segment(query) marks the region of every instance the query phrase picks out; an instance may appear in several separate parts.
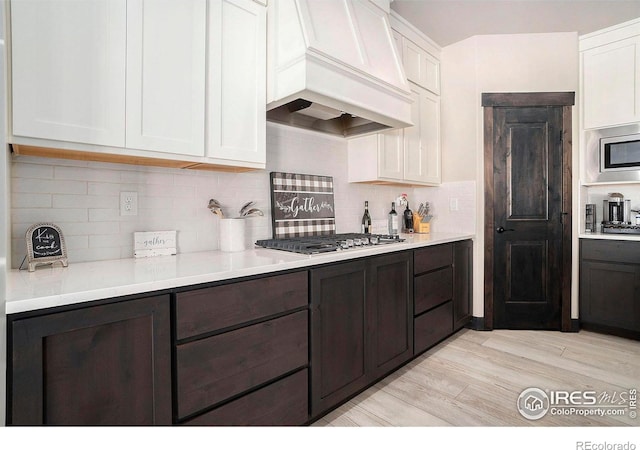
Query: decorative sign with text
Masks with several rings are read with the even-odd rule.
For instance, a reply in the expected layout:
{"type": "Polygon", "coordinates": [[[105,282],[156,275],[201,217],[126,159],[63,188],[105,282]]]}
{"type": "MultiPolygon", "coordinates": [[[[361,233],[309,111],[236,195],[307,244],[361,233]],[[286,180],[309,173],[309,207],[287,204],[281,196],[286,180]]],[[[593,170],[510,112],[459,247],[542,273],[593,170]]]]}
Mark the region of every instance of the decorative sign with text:
{"type": "Polygon", "coordinates": [[[62,232],[58,226],[50,223],[39,223],[30,227],[26,233],[28,268],[30,272],[35,271],[36,266],[60,262],[63,267],[67,267],[68,263],[65,242],[62,232]]]}
{"type": "Polygon", "coordinates": [[[175,255],[177,252],[176,247],[176,233],[175,229],[170,231],[144,232],[134,232],[134,257],[139,258],[144,257],[175,255]]]}
{"type": "Polygon", "coordinates": [[[273,234],[273,238],[282,238],[304,236],[323,235],[335,233],[335,217],[333,183],[333,178],[326,176],[271,172],[271,187],[273,234]]]}

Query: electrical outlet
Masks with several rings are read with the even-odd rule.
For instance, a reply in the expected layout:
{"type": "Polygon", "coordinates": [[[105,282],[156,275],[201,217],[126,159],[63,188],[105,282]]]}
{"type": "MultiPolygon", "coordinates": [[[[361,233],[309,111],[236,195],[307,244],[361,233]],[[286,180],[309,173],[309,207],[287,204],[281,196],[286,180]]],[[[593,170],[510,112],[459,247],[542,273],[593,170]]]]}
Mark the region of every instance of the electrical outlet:
{"type": "Polygon", "coordinates": [[[120,192],[120,216],[136,216],[138,213],[138,199],[137,192],[120,192]]]}
{"type": "Polygon", "coordinates": [[[458,211],[458,199],[456,198],[450,198],[450,211],[458,211]]]}

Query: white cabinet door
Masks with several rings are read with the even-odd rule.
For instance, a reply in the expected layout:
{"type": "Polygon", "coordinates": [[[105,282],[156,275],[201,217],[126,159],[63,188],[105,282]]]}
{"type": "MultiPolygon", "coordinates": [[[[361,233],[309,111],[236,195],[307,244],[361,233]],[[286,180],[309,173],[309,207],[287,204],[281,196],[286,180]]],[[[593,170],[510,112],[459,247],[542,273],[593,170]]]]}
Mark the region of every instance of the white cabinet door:
{"type": "Polygon", "coordinates": [[[425,88],[436,94],[440,94],[440,64],[438,59],[433,56],[428,52],[407,38],[403,38],[403,49],[402,54],[405,71],[408,80],[425,88]]]}
{"type": "Polygon", "coordinates": [[[264,164],[266,159],[266,8],[250,0],[216,0],[209,3],[209,15],[208,108],[208,121],[207,157],[219,159],[264,164]]]}
{"type": "Polygon", "coordinates": [[[125,108],[126,0],[17,0],[11,2],[12,90],[12,135],[122,147],[125,143],[125,108]]]}
{"type": "Polygon", "coordinates": [[[428,92],[424,92],[421,96],[420,100],[421,108],[421,148],[426,164],[420,176],[420,181],[425,183],[437,185],[441,184],[441,147],[440,124],[440,97],[428,92]]]}
{"type": "Polygon", "coordinates": [[[206,0],[127,0],[127,84],[126,111],[127,118],[126,147],[131,148],[197,156],[204,156],[205,118],[206,0]]]}
{"type": "Polygon", "coordinates": [[[583,124],[585,129],[619,125],[640,121],[640,37],[634,37],[587,50],[582,53],[583,77],[583,124]]]}
{"type": "Polygon", "coordinates": [[[402,182],[404,175],[404,165],[403,134],[403,130],[399,129],[380,133],[378,135],[378,177],[380,178],[402,182]]]}
{"type": "Polygon", "coordinates": [[[441,180],[440,171],[440,138],[439,134],[440,124],[440,98],[417,86],[412,85],[412,96],[414,100],[412,119],[415,125],[404,129],[404,181],[432,184],[440,184],[441,180]]]}

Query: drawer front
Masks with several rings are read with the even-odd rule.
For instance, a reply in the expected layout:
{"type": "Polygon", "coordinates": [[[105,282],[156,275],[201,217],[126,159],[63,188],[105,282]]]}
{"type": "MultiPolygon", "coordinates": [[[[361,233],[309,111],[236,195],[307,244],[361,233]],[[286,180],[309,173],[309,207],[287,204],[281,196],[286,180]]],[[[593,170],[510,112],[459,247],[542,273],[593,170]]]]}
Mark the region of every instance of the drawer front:
{"type": "Polygon", "coordinates": [[[211,411],[186,422],[185,425],[217,426],[292,426],[305,424],[308,420],[308,370],[305,369],[211,411]]]}
{"type": "Polygon", "coordinates": [[[415,277],[414,282],[414,296],[415,300],[414,307],[414,314],[417,315],[432,308],[452,299],[453,293],[453,267],[447,267],[442,269],[431,272],[415,277]]]}
{"type": "Polygon", "coordinates": [[[585,239],[580,239],[581,259],[607,261],[623,263],[640,264],[640,242],[611,240],[585,239]]]}
{"type": "Polygon", "coordinates": [[[218,403],[308,364],[308,311],[302,311],[282,317],[211,337],[178,346],[176,354],[178,414],[181,418],[218,403]]]}
{"type": "Polygon", "coordinates": [[[450,335],[453,331],[453,311],[452,302],[448,302],[438,307],[415,318],[414,325],[414,354],[420,353],[426,350],[441,340],[450,335]]]}
{"type": "Polygon", "coordinates": [[[422,273],[451,265],[453,261],[453,244],[449,243],[450,244],[445,244],[433,246],[414,251],[414,274],[422,273]]]}
{"type": "Polygon", "coordinates": [[[221,329],[304,306],[308,305],[308,290],[307,271],[274,276],[258,279],[180,293],[176,294],[176,332],[178,340],[221,329]]]}

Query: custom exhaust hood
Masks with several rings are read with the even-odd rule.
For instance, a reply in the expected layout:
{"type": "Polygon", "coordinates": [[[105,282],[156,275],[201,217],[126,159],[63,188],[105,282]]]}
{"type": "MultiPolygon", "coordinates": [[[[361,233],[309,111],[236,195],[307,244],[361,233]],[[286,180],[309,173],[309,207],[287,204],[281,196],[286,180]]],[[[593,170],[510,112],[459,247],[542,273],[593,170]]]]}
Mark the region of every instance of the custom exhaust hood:
{"type": "Polygon", "coordinates": [[[270,121],[347,137],[355,136],[392,128],[403,128],[411,125],[411,100],[409,88],[401,61],[397,51],[388,18],[388,0],[270,0],[268,8],[268,57],[267,120],[270,121]]]}

